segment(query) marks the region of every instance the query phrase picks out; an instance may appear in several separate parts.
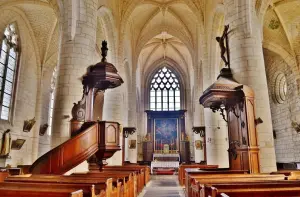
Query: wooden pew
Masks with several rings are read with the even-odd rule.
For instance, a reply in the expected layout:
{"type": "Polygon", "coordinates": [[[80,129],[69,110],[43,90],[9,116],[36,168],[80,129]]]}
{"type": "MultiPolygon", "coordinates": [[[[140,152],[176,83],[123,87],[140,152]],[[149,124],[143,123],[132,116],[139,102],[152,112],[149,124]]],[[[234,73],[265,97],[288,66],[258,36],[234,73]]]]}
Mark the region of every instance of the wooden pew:
{"type": "Polygon", "coordinates": [[[267,181],[278,181],[278,180],[282,181],[286,179],[287,178],[283,175],[279,175],[259,174],[205,174],[207,175],[202,175],[194,176],[191,182],[189,197],[193,197],[206,196],[205,193],[205,189],[202,189],[207,185],[219,184],[224,183],[233,183],[231,184],[242,182],[253,182],[262,181],[260,182],[267,181]]]}
{"type": "Polygon", "coordinates": [[[66,189],[74,191],[82,190],[83,194],[83,197],[98,197],[101,195],[95,193],[95,186],[90,184],[69,184],[49,183],[33,183],[15,182],[2,182],[4,183],[0,183],[0,189],[1,191],[6,190],[23,190],[25,189],[30,190],[30,189],[34,190],[37,188],[42,188],[46,190],[50,190],[58,188],[59,189],[66,189]]]}
{"type": "Polygon", "coordinates": [[[182,164],[179,166],[178,173],[178,177],[179,183],[180,185],[184,185],[185,181],[185,169],[188,168],[206,169],[217,169],[218,167],[218,165],[210,165],[194,164],[182,164]]]}
{"type": "Polygon", "coordinates": [[[207,196],[215,197],[227,196],[234,197],[241,197],[239,196],[248,197],[271,197],[296,196],[300,196],[300,181],[288,181],[264,181],[246,182],[230,183],[205,185],[205,193],[200,196],[209,197],[207,196]]]}
{"type": "Polygon", "coordinates": [[[134,191],[137,191],[135,187],[134,189],[134,177],[136,177],[137,176],[133,173],[126,173],[122,172],[115,174],[115,173],[113,174],[109,173],[109,174],[102,172],[97,173],[93,172],[88,172],[84,173],[74,173],[69,176],[79,177],[78,178],[84,177],[93,178],[101,178],[109,176],[107,177],[117,178],[120,183],[121,181],[122,185],[120,190],[120,195],[127,197],[132,197],[137,196],[137,193],[134,191]]]}
{"type": "MultiPolygon", "coordinates": [[[[137,174],[137,183],[138,193],[142,191],[145,185],[145,167],[143,166],[137,166],[139,165],[134,166],[128,165],[130,166],[105,166],[103,169],[104,172],[111,171],[135,171],[137,174]]],[[[150,177],[150,174],[149,175],[150,177]]]]}
{"type": "MultiPolygon", "coordinates": [[[[106,171],[99,172],[101,171],[94,171],[86,173],[77,173],[72,174],[72,176],[80,176],[80,175],[84,177],[85,175],[86,174],[90,174],[88,175],[96,174],[94,175],[99,177],[114,178],[129,178],[129,175],[132,175],[132,179],[128,184],[130,191],[133,195],[134,196],[136,196],[142,191],[143,187],[143,186],[139,188],[138,186],[140,185],[138,182],[138,178],[139,174],[134,170],[121,171],[119,170],[110,171],[106,170],[106,171]]],[[[140,176],[139,178],[141,179],[140,176]]]]}
{"type": "Polygon", "coordinates": [[[8,171],[3,171],[5,172],[0,172],[0,183],[5,181],[3,180],[10,175],[9,174],[8,171]]]}
{"type": "Polygon", "coordinates": [[[191,194],[191,181],[193,177],[193,176],[200,175],[218,174],[244,174],[248,172],[246,171],[228,170],[223,170],[221,169],[209,171],[196,169],[191,169],[187,168],[186,170],[185,168],[185,188],[186,192],[185,193],[186,197],[190,196],[191,194]]]}
{"type": "Polygon", "coordinates": [[[102,177],[98,178],[92,178],[82,177],[79,179],[76,177],[57,175],[33,175],[31,176],[11,176],[6,178],[4,182],[31,183],[38,183],[42,184],[47,183],[49,184],[53,183],[66,184],[84,184],[95,185],[95,189],[96,193],[101,193],[102,190],[106,191],[105,192],[105,196],[110,197],[119,197],[120,193],[121,183],[111,178],[107,179],[102,177]],[[115,183],[115,187],[113,187],[113,182],[115,183]]]}
{"type": "Polygon", "coordinates": [[[132,164],[126,164],[122,167],[129,167],[129,166],[131,167],[144,168],[145,176],[145,184],[147,184],[150,180],[151,171],[150,167],[145,165],[143,166],[144,165],[132,164]]]}
{"type": "Polygon", "coordinates": [[[79,190],[75,191],[71,189],[63,189],[57,188],[53,189],[36,188],[38,187],[32,188],[12,188],[0,187],[0,191],[1,197],[39,197],[43,196],[59,197],[83,197],[83,193],[82,190],[79,190]]]}

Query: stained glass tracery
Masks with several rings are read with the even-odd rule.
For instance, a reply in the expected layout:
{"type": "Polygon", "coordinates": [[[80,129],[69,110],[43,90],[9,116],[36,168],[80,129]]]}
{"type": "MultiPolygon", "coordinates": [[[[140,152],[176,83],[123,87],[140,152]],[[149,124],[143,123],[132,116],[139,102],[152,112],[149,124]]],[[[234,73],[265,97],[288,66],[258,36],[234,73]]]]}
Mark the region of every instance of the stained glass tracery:
{"type": "Polygon", "coordinates": [[[174,73],[173,71],[166,67],[164,67],[159,70],[156,73],[153,77],[151,81],[150,90],[150,110],[159,111],[171,111],[180,110],[180,85],[179,81],[177,77],[174,73]]]}

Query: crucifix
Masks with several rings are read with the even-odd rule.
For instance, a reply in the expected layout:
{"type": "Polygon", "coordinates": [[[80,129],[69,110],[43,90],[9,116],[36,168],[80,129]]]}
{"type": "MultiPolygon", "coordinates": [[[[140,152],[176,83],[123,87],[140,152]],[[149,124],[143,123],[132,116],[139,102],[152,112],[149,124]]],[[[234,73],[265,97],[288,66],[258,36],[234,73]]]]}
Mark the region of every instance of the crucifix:
{"type": "Polygon", "coordinates": [[[219,43],[220,48],[221,52],[220,50],[222,60],[225,62],[225,66],[229,66],[227,67],[230,68],[230,61],[229,52],[228,35],[229,25],[225,25],[225,27],[223,33],[221,37],[216,37],[217,42],[219,43]],[[227,57],[225,57],[225,52],[226,54],[227,57]]]}

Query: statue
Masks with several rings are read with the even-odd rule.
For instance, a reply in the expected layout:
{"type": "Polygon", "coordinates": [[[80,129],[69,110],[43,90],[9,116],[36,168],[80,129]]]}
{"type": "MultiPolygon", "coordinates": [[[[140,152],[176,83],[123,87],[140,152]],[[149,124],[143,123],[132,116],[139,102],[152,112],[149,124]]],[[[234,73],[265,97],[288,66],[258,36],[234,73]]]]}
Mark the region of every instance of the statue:
{"type": "Polygon", "coordinates": [[[221,57],[223,61],[224,61],[226,66],[229,66],[229,55],[228,53],[229,53],[227,44],[228,34],[229,25],[226,25],[224,29],[223,34],[221,37],[216,37],[217,42],[219,42],[220,50],[221,50],[220,54],[221,52],[221,57]],[[228,59],[226,59],[225,54],[227,52],[227,57],[228,59]],[[226,41],[226,45],[225,47],[225,43],[226,41]]]}
{"type": "Polygon", "coordinates": [[[3,134],[2,139],[2,143],[0,152],[0,156],[8,156],[11,150],[11,138],[10,129],[6,130],[3,134]]]}

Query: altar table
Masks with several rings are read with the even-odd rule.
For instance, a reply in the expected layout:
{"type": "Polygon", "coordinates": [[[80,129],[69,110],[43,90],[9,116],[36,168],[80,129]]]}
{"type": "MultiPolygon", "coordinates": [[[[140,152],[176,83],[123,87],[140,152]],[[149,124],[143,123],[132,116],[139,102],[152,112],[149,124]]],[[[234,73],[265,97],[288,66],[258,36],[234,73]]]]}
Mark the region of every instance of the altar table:
{"type": "Polygon", "coordinates": [[[179,161],[152,161],[151,164],[151,174],[153,174],[153,168],[174,168],[178,169],[179,167],[179,161]]]}
{"type": "Polygon", "coordinates": [[[156,159],[160,161],[180,161],[180,155],[177,153],[164,154],[160,153],[153,153],[153,161],[157,160],[156,159]]]}

